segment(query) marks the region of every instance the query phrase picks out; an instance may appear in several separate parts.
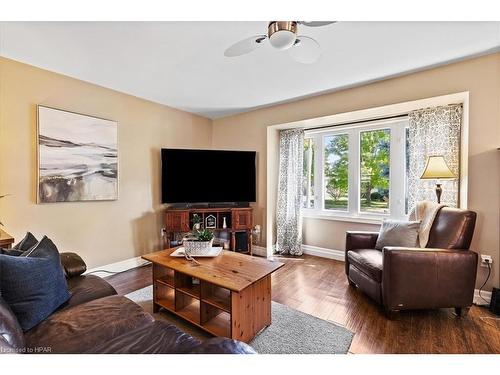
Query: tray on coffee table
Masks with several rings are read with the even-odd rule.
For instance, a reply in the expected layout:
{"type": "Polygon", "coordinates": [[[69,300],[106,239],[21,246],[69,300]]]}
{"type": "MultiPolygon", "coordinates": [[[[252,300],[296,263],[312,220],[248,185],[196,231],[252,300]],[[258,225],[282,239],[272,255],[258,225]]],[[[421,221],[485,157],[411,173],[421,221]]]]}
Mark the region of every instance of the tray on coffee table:
{"type": "MultiPolygon", "coordinates": [[[[207,254],[199,255],[191,254],[193,255],[189,255],[194,258],[197,257],[215,257],[221,254],[223,247],[212,247],[207,254]]],[[[175,257],[185,257],[185,251],[184,247],[180,247],[170,254],[170,256],[175,257]]]]}

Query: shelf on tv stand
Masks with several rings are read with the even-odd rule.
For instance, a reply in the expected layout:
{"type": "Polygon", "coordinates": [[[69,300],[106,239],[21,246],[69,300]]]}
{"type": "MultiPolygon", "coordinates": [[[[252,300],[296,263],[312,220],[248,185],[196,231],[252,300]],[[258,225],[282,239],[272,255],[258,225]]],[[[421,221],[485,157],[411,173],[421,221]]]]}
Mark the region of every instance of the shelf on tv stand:
{"type": "Polygon", "coordinates": [[[230,250],[252,255],[251,234],[253,219],[253,209],[250,207],[237,207],[229,206],[225,207],[210,208],[206,207],[198,208],[167,208],[165,216],[165,227],[167,240],[166,247],[169,248],[176,236],[191,231],[193,225],[192,218],[195,213],[200,216],[202,223],[205,223],[205,218],[211,214],[216,216],[216,228],[206,228],[220,233],[227,232],[230,236],[230,250]],[[247,249],[236,249],[236,233],[245,232],[247,237],[247,249]],[[226,217],[226,228],[223,228],[223,218],[226,217]]]}

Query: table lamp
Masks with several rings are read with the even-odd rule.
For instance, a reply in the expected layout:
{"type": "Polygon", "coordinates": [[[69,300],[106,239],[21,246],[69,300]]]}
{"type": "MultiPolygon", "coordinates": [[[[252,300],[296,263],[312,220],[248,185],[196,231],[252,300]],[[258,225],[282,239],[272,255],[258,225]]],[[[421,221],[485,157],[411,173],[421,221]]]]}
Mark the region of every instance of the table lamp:
{"type": "Polygon", "coordinates": [[[435,188],[438,203],[440,203],[442,191],[440,179],[456,179],[456,177],[453,173],[449,168],[442,154],[437,156],[429,156],[425,167],[420,179],[436,179],[436,190],[435,188]]]}

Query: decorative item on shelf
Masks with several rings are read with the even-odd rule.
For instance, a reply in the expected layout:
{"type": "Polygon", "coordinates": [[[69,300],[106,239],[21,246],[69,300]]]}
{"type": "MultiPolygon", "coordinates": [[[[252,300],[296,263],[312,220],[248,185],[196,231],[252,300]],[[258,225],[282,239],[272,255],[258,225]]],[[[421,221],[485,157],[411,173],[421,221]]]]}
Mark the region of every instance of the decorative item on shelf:
{"type": "Polygon", "coordinates": [[[227,227],[226,217],[224,215],[223,220],[222,228],[224,229],[228,228],[227,227]]]}
{"type": "Polygon", "coordinates": [[[429,156],[425,167],[420,179],[432,179],[436,180],[436,192],[437,202],[441,204],[441,197],[442,191],[441,184],[441,180],[445,179],[446,180],[456,179],[457,178],[450,169],[445,161],[444,156],[440,155],[434,156],[429,156]]]}
{"type": "Polygon", "coordinates": [[[193,214],[192,221],[193,225],[192,228],[194,230],[200,230],[201,228],[201,222],[202,220],[199,215],[195,213],[196,214],[193,214]]]}
{"type": "Polygon", "coordinates": [[[252,237],[252,244],[258,246],[260,245],[261,239],[261,226],[259,225],[255,225],[253,228],[251,233],[252,237]]]}
{"type": "Polygon", "coordinates": [[[208,229],[213,229],[217,228],[217,219],[215,215],[209,214],[205,219],[205,228],[208,229]]]}
{"type": "Polygon", "coordinates": [[[208,228],[203,230],[193,232],[183,240],[183,245],[185,249],[186,257],[190,256],[203,255],[208,254],[213,244],[214,235],[208,228]]]}

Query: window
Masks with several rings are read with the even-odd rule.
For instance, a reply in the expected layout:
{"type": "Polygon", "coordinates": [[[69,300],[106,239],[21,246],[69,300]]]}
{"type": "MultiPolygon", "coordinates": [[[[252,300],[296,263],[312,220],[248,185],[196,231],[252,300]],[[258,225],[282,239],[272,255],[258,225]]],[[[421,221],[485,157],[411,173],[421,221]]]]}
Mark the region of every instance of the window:
{"type": "Polygon", "coordinates": [[[324,156],[324,184],[325,188],[324,201],[324,207],[328,210],[334,210],[347,211],[348,209],[348,157],[348,134],[340,134],[325,137],[324,156]]]}
{"type": "Polygon", "coordinates": [[[304,175],[303,206],[306,214],[366,218],[379,218],[384,217],[403,218],[407,212],[406,184],[407,178],[407,117],[390,120],[359,124],[351,126],[343,126],[307,131],[304,146],[304,175]]]}

